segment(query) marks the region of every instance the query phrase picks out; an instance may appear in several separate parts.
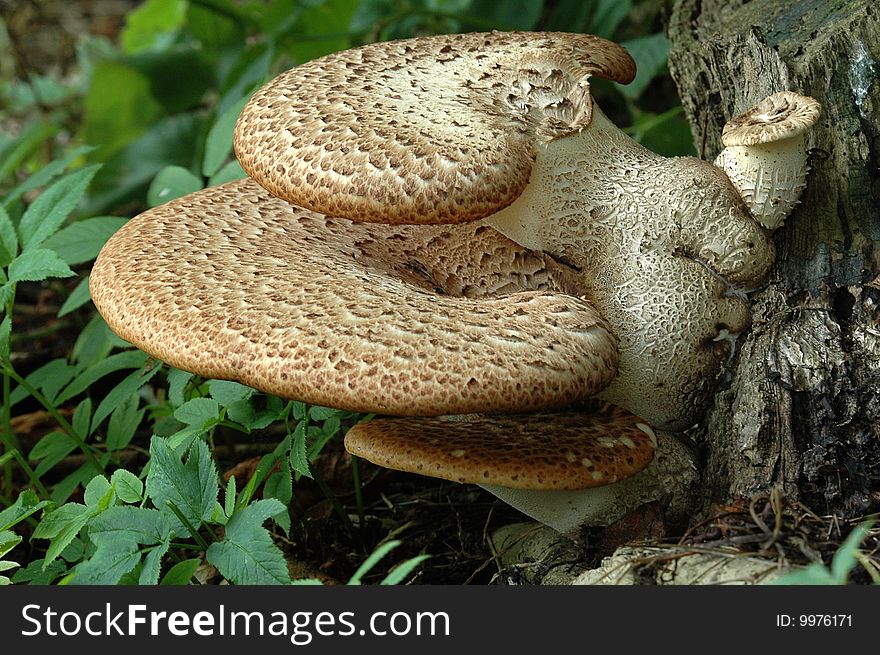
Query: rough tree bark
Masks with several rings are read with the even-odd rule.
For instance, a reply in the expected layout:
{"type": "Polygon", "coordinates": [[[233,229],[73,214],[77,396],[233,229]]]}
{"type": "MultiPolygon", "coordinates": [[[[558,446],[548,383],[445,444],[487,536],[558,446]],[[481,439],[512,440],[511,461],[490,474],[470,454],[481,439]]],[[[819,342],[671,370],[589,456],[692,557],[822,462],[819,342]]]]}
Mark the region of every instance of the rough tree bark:
{"type": "Polygon", "coordinates": [[[873,0],[676,0],[670,19],[670,70],[678,86],[698,149],[710,161],[721,151],[720,134],[725,121],[773,92],[792,89],[820,100],[824,113],[810,134],[811,175],[801,203],[774,237],[779,258],[766,286],[752,295],[754,313],[752,329],[740,338],[739,349],[699,435],[706,457],[699,504],[706,508],[710,503],[763,493],[777,485],[818,512],[851,518],[880,508],[880,270],[880,6],[873,0]]]}

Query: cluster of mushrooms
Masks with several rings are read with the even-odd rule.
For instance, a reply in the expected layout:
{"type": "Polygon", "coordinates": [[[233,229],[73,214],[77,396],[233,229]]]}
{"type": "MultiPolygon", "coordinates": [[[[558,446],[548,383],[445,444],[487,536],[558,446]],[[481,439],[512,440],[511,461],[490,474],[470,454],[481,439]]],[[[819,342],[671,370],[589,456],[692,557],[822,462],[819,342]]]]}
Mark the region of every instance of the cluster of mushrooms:
{"type": "Polygon", "coordinates": [[[582,524],[605,525],[663,492],[664,484],[693,466],[682,445],[661,431],[688,428],[701,417],[734,336],[749,325],[749,306],[739,289],[757,285],[775,259],[770,235],[797,201],[808,174],[804,131],[818,119],[819,103],[791,92],[776,93],[726,125],[716,165],[690,157],[664,158],[646,150],[609,122],[590,96],[591,75],[627,84],[635,75],[635,64],[623,47],[583,34],[494,32],[435,36],[369,45],[310,61],[275,78],[256,93],[239,117],[234,139],[237,158],[250,177],[175,200],[135,217],[106,244],[91,274],[91,297],[116,334],[170,365],[211,378],[236,380],[273,395],[381,416],[350,429],[344,442],[351,452],[384,466],[483,486],[537,519],[565,533],[582,524]]]}

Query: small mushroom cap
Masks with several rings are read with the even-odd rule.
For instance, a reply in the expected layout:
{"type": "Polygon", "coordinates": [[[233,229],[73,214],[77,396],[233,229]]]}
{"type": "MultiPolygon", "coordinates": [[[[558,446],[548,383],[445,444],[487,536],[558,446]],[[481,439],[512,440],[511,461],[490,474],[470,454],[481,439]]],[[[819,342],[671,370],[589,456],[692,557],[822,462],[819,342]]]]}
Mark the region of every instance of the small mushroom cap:
{"type": "Polygon", "coordinates": [[[484,411],[522,411],[570,405],[599,391],[615,376],[618,351],[608,326],[588,303],[568,293],[577,292],[571,272],[543,255],[529,252],[485,225],[439,226],[395,226],[354,223],[297,208],[273,196],[250,179],[192,193],[129,220],[104,246],[91,273],[91,294],[97,308],[115,333],[160,360],[206,377],[235,380],[275,395],[349,410],[405,415],[430,415],[484,411]]]}
{"type": "Polygon", "coordinates": [[[727,122],[722,131],[722,143],[726,146],[746,146],[773,142],[793,137],[803,133],[817,122],[821,106],[815,99],[788,91],[784,91],[769,96],[747,111],[727,122]]]}
{"type": "Polygon", "coordinates": [[[593,401],[577,411],[570,412],[496,416],[477,415],[454,420],[444,418],[376,419],[356,425],[345,435],[346,450],[380,466],[454,481],[535,490],[576,490],[607,485],[637,473],[651,462],[657,440],[652,430],[642,419],[614,405],[593,401]]]}
{"type": "Polygon", "coordinates": [[[589,34],[496,32],[432,36],[369,45],[315,59],[280,75],[259,90],[244,109],[236,126],[234,143],[238,158],[247,173],[278,197],[315,211],[360,221],[388,223],[458,223],[488,216],[514,201],[527,185],[539,143],[577,132],[590,124],[592,107],[588,79],[592,74],[625,83],[635,76],[635,63],[621,46],[589,34]]]}

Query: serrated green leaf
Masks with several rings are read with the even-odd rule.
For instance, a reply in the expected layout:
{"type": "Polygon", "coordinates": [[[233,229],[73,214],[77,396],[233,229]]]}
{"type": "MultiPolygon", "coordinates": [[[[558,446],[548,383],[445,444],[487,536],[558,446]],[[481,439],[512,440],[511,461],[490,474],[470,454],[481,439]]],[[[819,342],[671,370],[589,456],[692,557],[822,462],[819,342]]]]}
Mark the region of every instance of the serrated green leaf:
{"type": "Polygon", "coordinates": [[[290,579],[284,555],[273,542],[269,533],[262,525],[267,519],[283,510],[284,506],[279,501],[263,499],[237,510],[226,525],[225,537],[222,541],[212,543],[207,550],[207,560],[216,567],[224,577],[236,584],[290,584],[290,579]]]}
{"type": "Polygon", "coordinates": [[[74,343],[71,354],[72,360],[76,363],[75,372],[80,373],[89,367],[107,358],[113,347],[113,340],[111,332],[100,314],[95,313],[82,330],[74,343]]]}
{"type": "Polygon", "coordinates": [[[123,449],[129,444],[142,420],[145,413],[145,410],[139,410],[140,397],[137,393],[133,393],[112,411],[108,425],[106,442],[108,451],[117,451],[123,449]]]}
{"type": "Polygon", "coordinates": [[[109,238],[127,222],[127,218],[112,216],[104,216],[79,220],[61,229],[44,241],[43,246],[56,252],[67,264],[72,266],[90,261],[96,258],[100,250],[109,238]]]}
{"type": "Polygon", "coordinates": [[[24,252],[10,263],[8,269],[8,278],[10,282],[27,281],[40,281],[51,278],[63,278],[75,275],[68,265],[52,250],[38,248],[24,252]]]}
{"type": "Polygon", "coordinates": [[[312,477],[306,449],[306,440],[305,421],[300,421],[297,425],[292,435],[290,455],[290,465],[297,474],[310,478],[312,477]]]}
{"type": "Polygon", "coordinates": [[[251,398],[255,392],[254,389],[233,381],[215,380],[209,381],[209,391],[212,398],[213,398],[223,406],[226,407],[237,401],[244,400],[251,398]]]}
{"type": "Polygon", "coordinates": [[[103,540],[98,545],[93,555],[86,561],[76,567],[72,584],[105,585],[116,585],[124,575],[130,572],[140,563],[141,555],[138,545],[122,537],[118,537],[113,539],[103,540]]]}
{"type": "Polygon", "coordinates": [[[219,420],[220,406],[218,402],[211,398],[195,398],[186,402],[174,411],[174,417],[179,421],[192,427],[203,428],[219,420]]]}
{"type": "Polygon", "coordinates": [[[148,553],[144,559],[144,563],[138,580],[138,584],[143,585],[155,585],[158,583],[161,570],[161,561],[170,548],[170,539],[167,539],[160,544],[156,546],[148,553]]]}
{"type": "Polygon", "coordinates": [[[247,94],[225,110],[217,119],[209,131],[205,146],[205,151],[202,168],[202,174],[207,177],[211,177],[220,169],[232,150],[233,140],[233,131],[239,115],[251,97],[247,94]]]}
{"type": "Polygon", "coordinates": [[[60,557],[64,560],[71,563],[79,562],[83,557],[85,550],[85,546],[82,539],[74,538],[65,548],[60,554],[60,557]]]}
{"type": "Polygon", "coordinates": [[[43,569],[54,561],[78,534],[83,527],[87,524],[91,515],[91,510],[83,505],[70,503],[59,508],[47,517],[51,520],[50,527],[46,529],[55,533],[52,537],[45,537],[40,530],[48,518],[43,519],[34,532],[33,538],[49,538],[51,541],[44,560],[43,569]],[[54,519],[53,515],[71,506],[70,510],[65,511],[65,515],[54,519]]]}
{"type": "Polygon", "coordinates": [[[160,170],[150,185],[147,196],[148,204],[152,207],[156,207],[170,201],[187,195],[203,188],[203,181],[183,166],[171,165],[160,170]]]}
{"type": "Polygon", "coordinates": [[[90,398],[86,398],[77,405],[72,418],[71,424],[77,435],[86,436],[90,434],[90,422],[92,410],[92,402],[90,398]]]}
{"type": "Polygon", "coordinates": [[[313,405],[309,409],[309,415],[312,420],[317,421],[322,421],[339,414],[339,410],[331,408],[313,405]]]}
{"type": "Polygon", "coordinates": [[[90,276],[86,275],[77,285],[64,302],[56,315],[60,318],[80,308],[91,300],[89,286],[90,276]]]}
{"type": "Polygon", "coordinates": [[[134,474],[124,469],[118,469],[111,475],[111,484],[115,489],[116,494],[119,499],[126,503],[138,503],[143,499],[144,483],[134,474]]]}
{"type": "Polygon", "coordinates": [[[20,222],[18,231],[24,252],[38,248],[47,238],[57,231],[79,202],[100,165],[96,164],[62,177],[41,193],[25,212],[20,222]]]}
{"type": "Polygon", "coordinates": [[[392,585],[397,585],[405,579],[420,565],[426,560],[431,558],[429,555],[421,555],[410,559],[396,566],[379,584],[385,586],[392,585]]]}
{"type": "Polygon", "coordinates": [[[105,541],[120,538],[127,542],[145,545],[155,545],[169,539],[172,533],[172,526],[167,515],[158,510],[131,506],[114,506],[107,509],[92,519],[89,525],[89,537],[96,545],[105,541]]]}
{"type": "MultiPolygon", "coordinates": [[[[147,494],[156,506],[164,511],[169,502],[173,502],[193,526],[197,527],[212,515],[219,490],[219,485],[216,467],[205,443],[199,440],[195,441],[189,450],[185,465],[164,438],[153,437],[150,448],[151,458],[151,465],[146,484],[147,494]]],[[[175,525],[175,532],[182,533],[182,526],[175,525]]]]}
{"type": "Polygon", "coordinates": [[[279,418],[278,412],[267,409],[263,409],[257,410],[254,406],[255,398],[233,402],[227,406],[227,415],[229,419],[238,423],[248,430],[263,429],[279,418]]]}
{"type": "Polygon", "coordinates": [[[0,531],[7,530],[42,509],[49,505],[48,501],[40,500],[32,489],[26,489],[19,494],[15,502],[4,510],[0,511],[0,531]]]}
{"type": "Polygon", "coordinates": [[[132,373],[122,381],[110,392],[103,399],[96,410],[93,420],[93,425],[97,426],[111,413],[128,398],[146,384],[162,368],[158,362],[151,362],[143,369],[132,373]]]}
{"type": "Polygon", "coordinates": [[[162,579],[160,585],[189,585],[197,570],[202,563],[201,559],[189,559],[177,563],[169,570],[162,579]]]}
{"type": "Polygon", "coordinates": [[[46,566],[43,571],[44,559],[39,559],[30,561],[25,568],[16,572],[12,579],[14,583],[18,584],[27,583],[37,585],[49,585],[60,575],[66,571],[66,565],[60,561],[56,561],[46,566]]]}
{"type": "Polygon", "coordinates": [[[51,539],[57,537],[66,526],[88,512],[88,508],[85,505],[77,503],[67,503],[49,511],[45,511],[33,534],[33,538],[46,539],[51,539]]]}

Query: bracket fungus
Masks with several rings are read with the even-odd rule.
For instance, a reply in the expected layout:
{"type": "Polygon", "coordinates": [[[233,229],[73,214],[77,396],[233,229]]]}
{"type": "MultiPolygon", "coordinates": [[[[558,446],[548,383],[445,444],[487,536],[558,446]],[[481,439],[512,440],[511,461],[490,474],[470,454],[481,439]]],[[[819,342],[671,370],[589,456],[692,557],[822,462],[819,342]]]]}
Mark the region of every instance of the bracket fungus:
{"type": "MultiPolygon", "coordinates": [[[[306,63],[273,79],[253,96],[238,120],[234,139],[237,156],[250,178],[191,194],[139,215],[114,235],[102,250],[91,276],[92,299],[112,329],[129,342],[174,366],[209,377],[233,379],[272,394],[340,408],[416,419],[379,419],[350,431],[350,447],[380,430],[405,440],[411,454],[441,433],[453,460],[472,443],[498,461],[472,479],[450,468],[434,473],[512,488],[510,476],[479,479],[485,471],[499,471],[514,434],[531,444],[521,453],[532,460],[538,443],[582,463],[556,470],[582,473],[559,494],[602,483],[619,504],[643,502],[647,489],[674,470],[649,472],[655,442],[650,425],[671,430],[690,426],[700,417],[731,344],[724,337],[749,325],[749,304],[730,285],[755,285],[775,259],[767,227],[775,227],[797,199],[806,170],[803,130],[817,117],[818,105],[793,93],[773,96],[751,112],[760,127],[735,118],[716,166],[690,157],[668,159],[647,151],[614,126],[593,101],[588,80],[594,75],[627,84],[635,75],[635,64],[623,47],[582,33],[494,33],[433,36],[364,46],[306,63]],[[642,483],[634,493],[612,480],[628,475],[642,483]],[[426,417],[478,413],[463,422],[426,417]],[[781,145],[803,157],[796,163],[778,154],[781,145]],[[768,175],[768,167],[784,160],[785,173],[768,175]]],[[[373,457],[395,467],[402,461],[374,443],[373,457]]],[[[535,506],[542,491],[523,489],[519,502],[535,506]]],[[[568,527],[569,517],[541,519],[568,527]]],[[[572,505],[568,496],[555,500],[557,508],[572,505]]]]}

